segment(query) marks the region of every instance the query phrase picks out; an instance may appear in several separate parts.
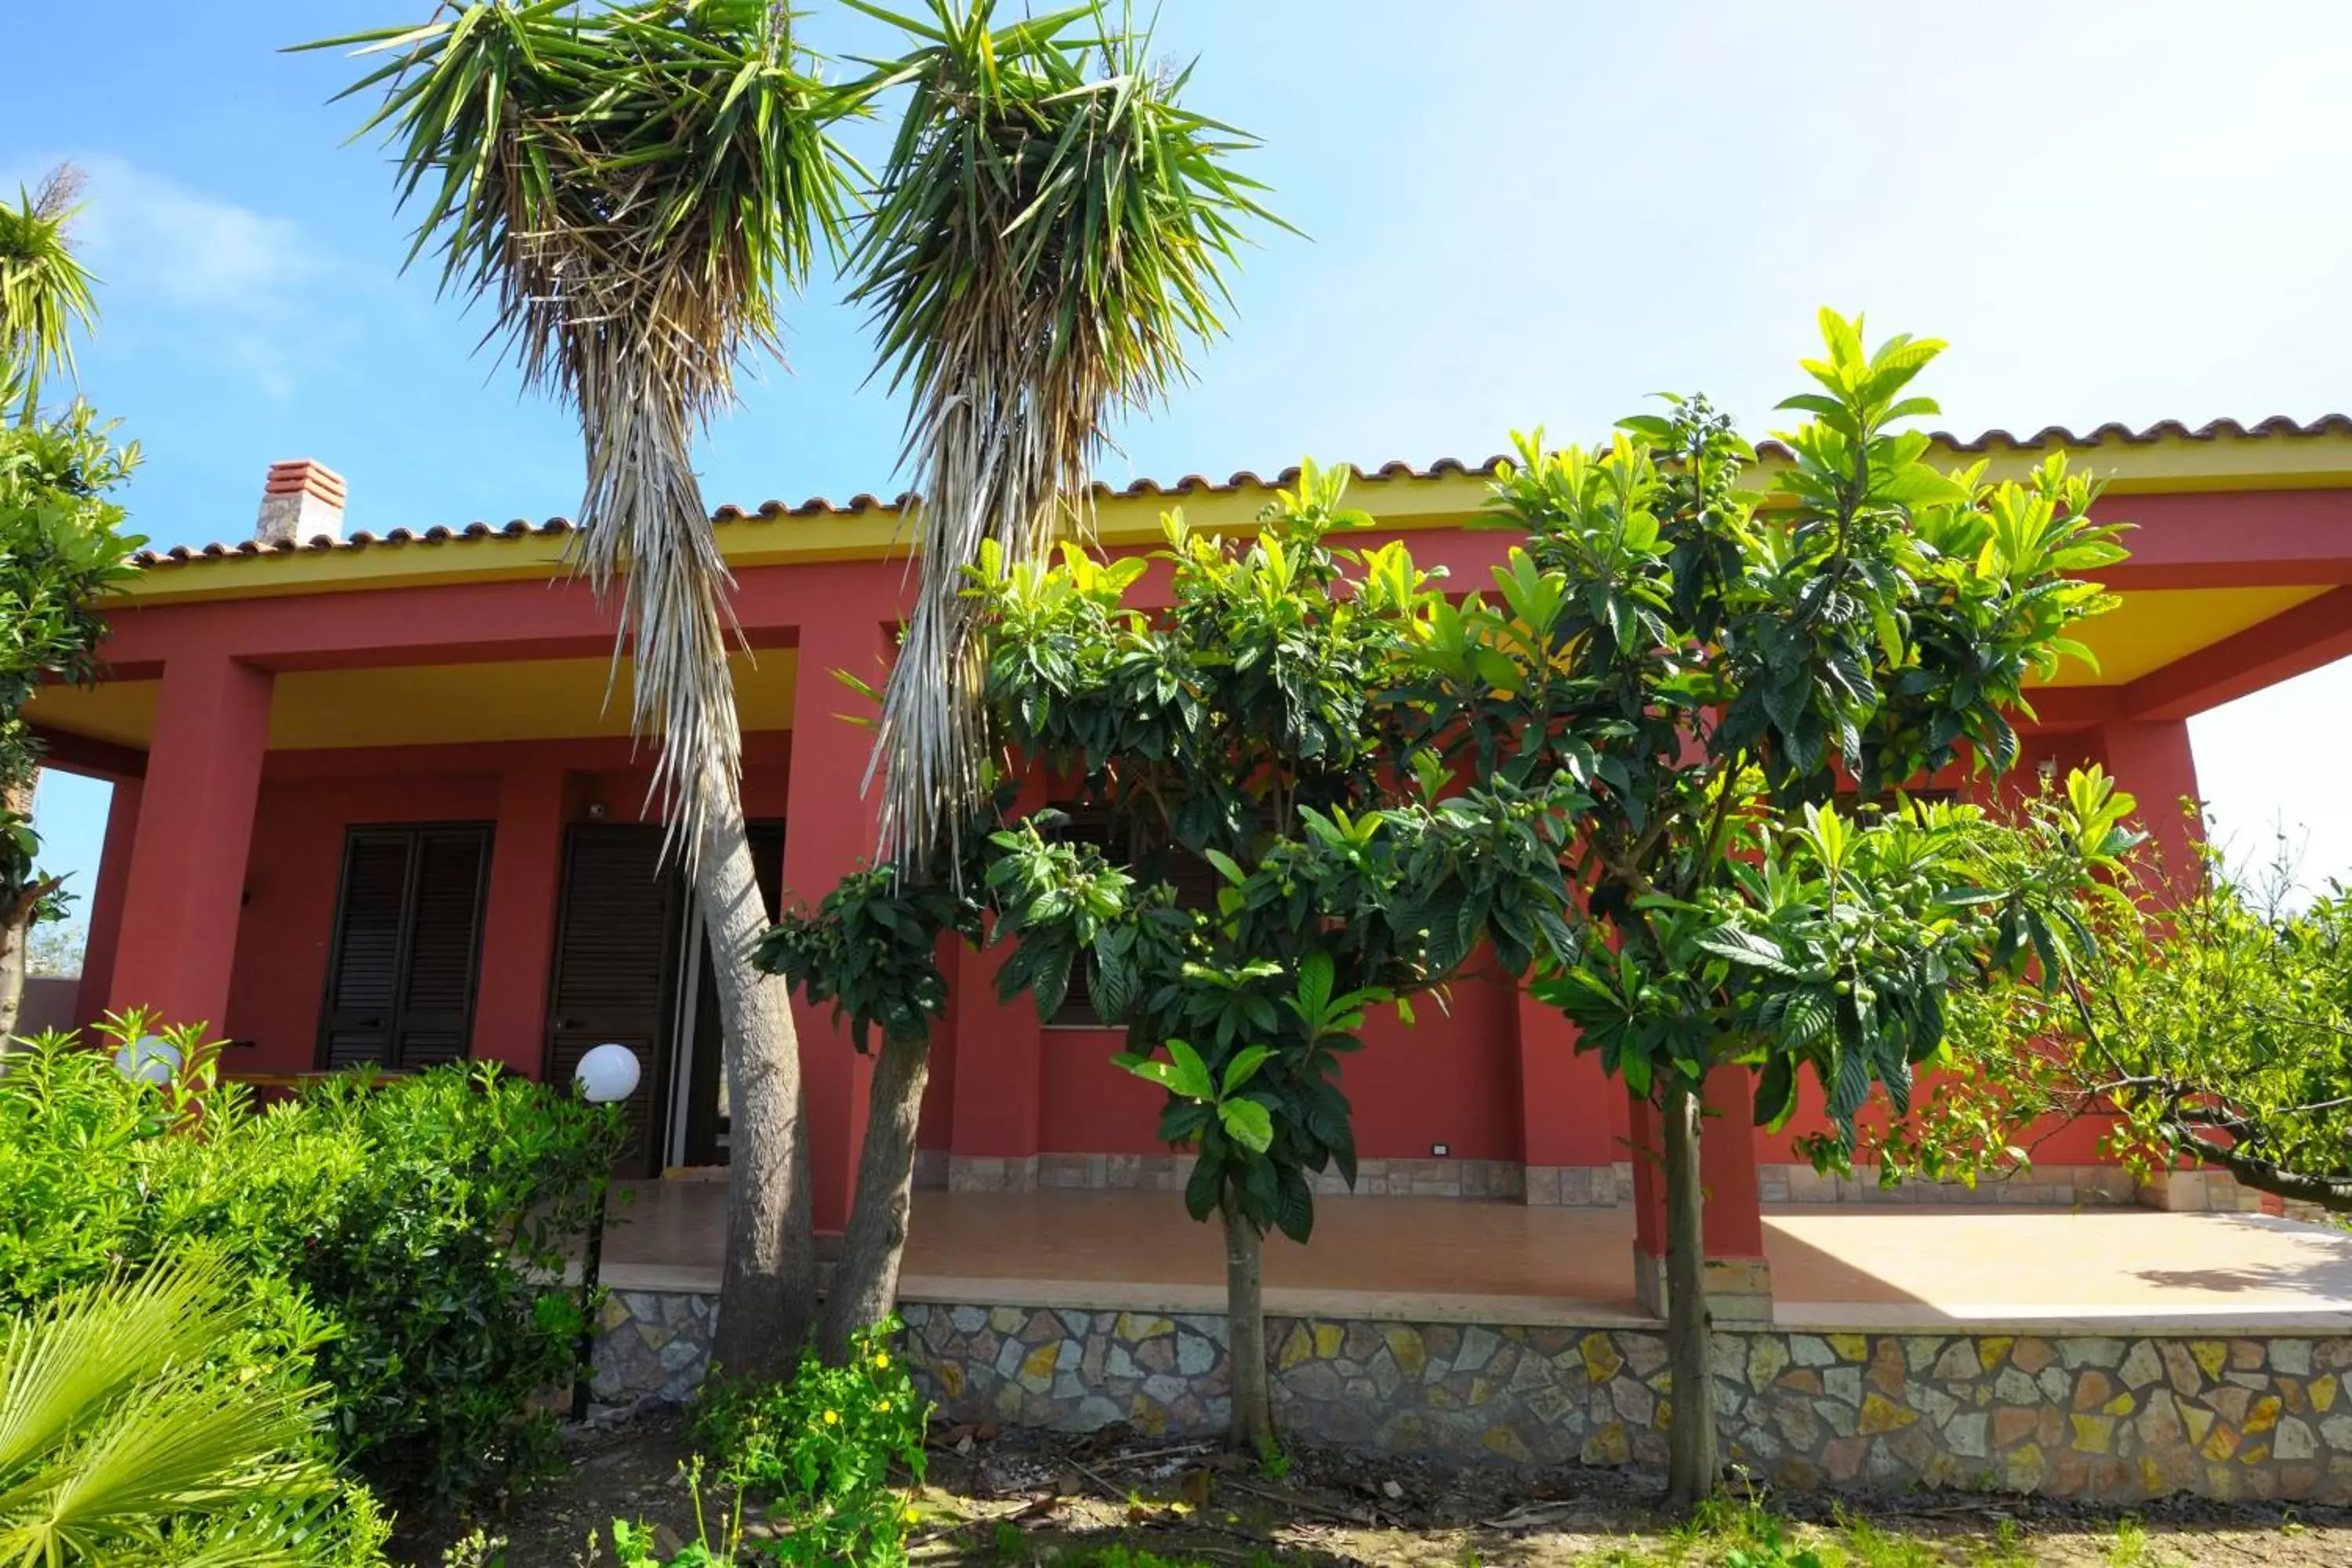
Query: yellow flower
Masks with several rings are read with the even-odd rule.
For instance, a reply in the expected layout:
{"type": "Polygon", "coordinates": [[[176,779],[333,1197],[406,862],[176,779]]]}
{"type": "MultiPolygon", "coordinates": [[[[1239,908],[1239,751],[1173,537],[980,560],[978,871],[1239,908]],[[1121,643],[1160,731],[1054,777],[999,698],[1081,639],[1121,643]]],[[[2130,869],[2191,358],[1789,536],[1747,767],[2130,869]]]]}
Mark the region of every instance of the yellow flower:
{"type": "Polygon", "coordinates": [[[839,1424],[839,1415],[834,1410],[828,1409],[824,1412],[823,1418],[826,1425],[832,1426],[839,1424]]]}
{"type": "Polygon", "coordinates": [[[885,1414],[888,1413],[891,1407],[890,1404],[887,1399],[877,1402],[877,1412],[885,1414]]]}
{"type": "Polygon", "coordinates": [[[878,1369],[886,1369],[889,1364],[889,1359],[886,1353],[877,1353],[874,1359],[874,1366],[878,1369]]]}

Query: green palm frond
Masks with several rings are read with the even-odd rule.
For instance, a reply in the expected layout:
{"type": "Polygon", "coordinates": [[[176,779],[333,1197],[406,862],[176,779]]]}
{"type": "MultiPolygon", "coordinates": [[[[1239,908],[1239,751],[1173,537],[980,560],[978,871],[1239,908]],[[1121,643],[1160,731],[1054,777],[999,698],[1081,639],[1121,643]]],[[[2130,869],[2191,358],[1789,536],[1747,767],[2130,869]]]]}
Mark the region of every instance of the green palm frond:
{"type": "Polygon", "coordinates": [[[119,1562],[318,1564],[332,1559],[339,1484],[315,1452],[320,1410],[310,1394],[250,1371],[211,1364],[242,1328],[231,1279],[219,1261],[199,1258],[64,1297],[13,1324],[0,1355],[0,1564],[47,1567],[119,1562]]]}
{"type": "Polygon", "coordinates": [[[396,150],[403,203],[421,211],[410,259],[437,250],[443,287],[493,307],[490,338],[502,338],[530,384],[552,391],[578,413],[589,471],[572,558],[600,594],[617,593],[621,646],[635,641],[634,724],[664,739],[654,787],[674,804],[673,832],[691,855],[711,799],[737,788],[740,744],[727,661],[729,579],[692,466],[692,441],[705,421],[732,404],[736,366],[752,353],[780,354],[776,298],[804,281],[818,247],[840,245],[847,179],[829,127],[854,104],[823,82],[792,37],[789,11],[762,0],[648,0],[589,9],[566,0],[475,0],[425,24],[314,43],[389,57],[345,92],[383,91],[361,134],[382,128],[396,150]]]}
{"type": "Polygon", "coordinates": [[[28,418],[36,408],[44,374],[54,372],[70,375],[74,368],[71,338],[76,328],[88,331],[96,320],[92,277],[70,247],[69,225],[80,209],[76,200],[83,179],[76,167],[65,163],[49,173],[37,192],[20,187],[15,206],[0,201],[0,402],[17,405],[28,418]]]}
{"type": "Polygon", "coordinates": [[[891,387],[912,393],[906,455],[923,499],[915,526],[923,582],[886,696],[875,764],[885,771],[884,846],[905,864],[954,852],[962,821],[980,796],[979,677],[962,572],[993,539],[1012,564],[1042,557],[1055,538],[1086,524],[1087,487],[1109,420],[1119,410],[1150,403],[1187,376],[1190,344],[1222,332],[1225,279],[1246,219],[1272,219],[1231,159],[1253,139],[1179,105],[1190,72],[1155,69],[1148,36],[1113,26],[1097,3],[997,26],[995,0],[930,0],[928,14],[911,17],[849,0],[916,40],[913,51],[862,86],[868,92],[905,85],[911,98],[856,260],[855,299],[869,307],[891,387]]]}

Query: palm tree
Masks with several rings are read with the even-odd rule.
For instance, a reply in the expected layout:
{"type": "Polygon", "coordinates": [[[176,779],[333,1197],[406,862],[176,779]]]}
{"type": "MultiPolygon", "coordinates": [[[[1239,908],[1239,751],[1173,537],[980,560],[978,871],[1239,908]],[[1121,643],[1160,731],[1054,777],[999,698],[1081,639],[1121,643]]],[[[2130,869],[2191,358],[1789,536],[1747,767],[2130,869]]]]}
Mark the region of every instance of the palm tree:
{"type": "Polygon", "coordinates": [[[0,1345],[0,1563],[43,1568],[136,1562],[187,1565],[323,1564],[371,1561],[384,1527],[363,1492],[344,1489],[319,1452],[321,1413],[313,1390],[213,1363],[245,1333],[237,1284],[217,1260],[194,1258],[65,1296],[13,1323],[0,1345]]]}
{"type": "Polygon", "coordinates": [[[74,374],[72,335],[95,326],[93,279],[73,249],[69,232],[83,179],[80,171],[68,163],[52,169],[36,191],[20,187],[15,206],[0,201],[0,597],[16,608],[0,637],[0,1052],[16,1029],[32,930],[40,918],[56,915],[60,877],[41,875],[35,863],[39,842],[31,826],[43,750],[21,711],[37,686],[53,679],[94,680],[101,671],[96,650],[105,628],[93,605],[130,570],[126,559],[143,541],[120,532],[122,509],[104,497],[138,462],[137,446],[116,447],[83,402],[45,419],[39,405],[46,374],[74,374]]]}
{"type": "Polygon", "coordinates": [[[906,866],[954,858],[959,836],[981,797],[977,679],[963,577],[987,538],[1001,542],[1009,565],[1044,556],[1055,540],[1083,527],[1093,464],[1117,413],[1153,403],[1188,375],[1188,344],[1222,332],[1223,267],[1233,259],[1243,217],[1269,217],[1227,158],[1252,139],[1178,106],[1191,70],[1162,74],[1149,62],[1150,37],[1112,27],[1098,3],[994,27],[997,0],[932,0],[927,19],[849,2],[909,33],[919,45],[879,86],[908,84],[912,93],[854,263],[862,275],[852,298],[869,305],[892,388],[911,391],[906,459],[919,477],[919,595],[887,689],[876,757],[884,776],[884,847],[906,866]]]}
{"type": "Polygon", "coordinates": [[[93,279],[71,248],[69,229],[83,181],[80,170],[68,163],[52,169],[36,192],[20,186],[16,206],[0,202],[0,405],[16,405],[23,423],[35,417],[44,372],[73,373],[71,336],[77,326],[87,331],[94,323],[93,279]]]}
{"type": "Polygon", "coordinates": [[[444,289],[488,304],[529,385],[551,391],[577,413],[588,468],[573,563],[617,608],[619,646],[634,644],[633,721],[662,741],[656,782],[702,911],[718,975],[735,1145],[717,1359],[739,1375],[773,1379],[787,1373],[810,1325],[814,1293],[797,1045],[784,985],[748,962],[766,923],[739,803],[740,738],[728,662],[730,581],[691,462],[695,434],[733,398],[735,368],[748,354],[779,354],[777,298],[803,280],[817,246],[839,241],[845,180],[828,128],[850,100],[824,85],[791,36],[789,13],[765,0],[638,0],[590,9],[568,0],[475,0],[425,23],[302,47],[353,46],[391,58],[346,91],[385,91],[362,132],[383,126],[397,150],[403,201],[423,205],[410,261],[437,243],[444,289]]]}
{"type": "MultiPolygon", "coordinates": [[[[1191,71],[1161,72],[1150,62],[1150,37],[1114,26],[1098,3],[997,26],[995,0],[929,0],[929,13],[914,17],[849,1],[910,36],[913,50],[862,90],[908,87],[910,97],[856,253],[855,299],[869,307],[892,388],[911,394],[906,458],[919,479],[919,592],[885,693],[874,767],[883,772],[883,848],[914,881],[954,877],[982,788],[978,652],[964,574],[992,539],[1012,563],[1044,556],[1056,538],[1085,530],[1093,465],[1117,413],[1152,403],[1187,375],[1187,347],[1222,331],[1223,268],[1233,260],[1244,218],[1268,216],[1228,159],[1251,139],[1179,106],[1191,71]]],[[[908,1206],[916,1121],[928,1071],[928,1040],[918,1034],[886,1037],[871,1087],[872,1103],[851,1217],[821,1337],[831,1353],[892,1308],[908,1206]]]]}

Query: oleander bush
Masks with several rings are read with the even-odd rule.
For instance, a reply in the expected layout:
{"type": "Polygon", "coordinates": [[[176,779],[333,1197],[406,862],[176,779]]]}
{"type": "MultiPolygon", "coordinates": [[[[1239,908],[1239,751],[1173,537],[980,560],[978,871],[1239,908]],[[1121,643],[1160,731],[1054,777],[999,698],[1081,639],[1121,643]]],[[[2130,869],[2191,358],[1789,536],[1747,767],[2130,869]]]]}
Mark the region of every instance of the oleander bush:
{"type": "MultiPolygon", "coordinates": [[[[449,1505],[536,1472],[552,1460],[553,1417],[531,1405],[534,1394],[570,1383],[581,1320],[576,1296],[560,1286],[562,1242],[583,1234],[618,1143],[614,1114],[483,1065],[457,1064],[393,1080],[340,1074],[266,1107],[246,1087],[218,1081],[216,1052],[194,1030],[165,1030],[184,1065],[166,1084],[129,1081],[109,1057],[67,1036],[41,1036],[8,1052],[0,1070],[0,1315],[16,1317],[190,1243],[216,1248],[239,1285],[241,1320],[256,1332],[306,1345],[335,1453],[349,1469],[399,1502],[449,1505]]],[[[117,1047],[150,1035],[153,1021],[135,1015],[109,1022],[104,1044],[117,1047]]]]}

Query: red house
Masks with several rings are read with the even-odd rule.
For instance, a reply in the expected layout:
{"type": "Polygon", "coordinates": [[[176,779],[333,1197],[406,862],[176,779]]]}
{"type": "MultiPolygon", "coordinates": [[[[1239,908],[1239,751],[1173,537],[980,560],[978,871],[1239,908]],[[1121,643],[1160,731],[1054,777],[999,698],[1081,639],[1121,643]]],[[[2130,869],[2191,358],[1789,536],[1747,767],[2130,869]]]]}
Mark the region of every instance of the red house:
{"type": "MultiPolygon", "coordinates": [[[[396,1070],[470,1055],[534,1076],[562,1075],[589,1044],[625,1040],[649,1063],[635,1105],[642,1173],[725,1160],[716,1028],[698,926],[642,813],[650,760],[608,693],[610,618],[562,566],[566,522],[341,535],[341,481],[310,462],[275,467],[255,539],[152,555],[113,614],[109,684],[43,692],[32,709],[57,766],[115,784],[78,1005],[82,1018],[141,1004],[231,1037],[233,1071],[285,1076],[362,1061],[396,1070]]],[[[2199,711],[2352,652],[2352,420],[2328,420],[1944,439],[1948,456],[2016,475],[2054,446],[2111,480],[2105,512],[2135,524],[2131,560],[2106,574],[2124,605],[2088,629],[2101,668],[2073,668],[2039,694],[2024,765],[2100,761],[2142,798],[2168,855],[2187,854],[2186,831],[2166,805],[2197,790],[2186,720],[2199,711]]],[[[866,497],[718,514],[749,649],[737,658],[747,808],[776,895],[813,900],[873,847],[873,805],[860,795],[868,734],[835,718],[852,700],[831,672],[882,673],[909,584],[894,506],[866,497]]],[[[1626,1108],[1550,1012],[1481,983],[1410,1031],[1387,1024],[1348,1068],[1369,1191],[1613,1205],[1626,1184],[1626,1108]]],[[[1163,1184],[1173,1163],[1154,1140],[1156,1092],[1106,1065],[1113,1034],[995,1005],[979,957],[942,1030],[921,1132],[925,1182],[972,1189],[1163,1184]]],[[[1486,469],[1449,461],[1364,475],[1353,498],[1461,584],[1479,584],[1510,538],[1461,527],[1484,502],[1486,469]]],[[[821,1227],[842,1223],[862,1120],[864,1063],[817,1013],[801,1017],[821,1227]]],[[[1753,1255],[1756,1201],[1843,1195],[1734,1115],[1708,1138],[1714,1252],[1753,1255]]],[[[1160,511],[1181,505],[1197,528],[1247,531],[1273,487],[1247,474],[1105,493],[1098,513],[1107,547],[1155,543],[1160,511]]],[[[2079,1131],[2043,1149],[2037,1178],[2010,1195],[2056,1201],[2131,1196],[2079,1131]]]]}

